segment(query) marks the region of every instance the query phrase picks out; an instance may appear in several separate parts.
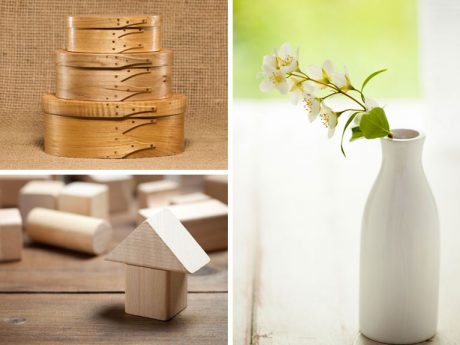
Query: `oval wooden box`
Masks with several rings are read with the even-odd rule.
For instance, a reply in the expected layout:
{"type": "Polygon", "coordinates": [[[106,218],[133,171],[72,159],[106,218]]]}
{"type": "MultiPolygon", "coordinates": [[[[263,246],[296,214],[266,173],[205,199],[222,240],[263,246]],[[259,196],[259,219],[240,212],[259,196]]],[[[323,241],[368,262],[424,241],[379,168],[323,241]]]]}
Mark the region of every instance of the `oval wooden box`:
{"type": "Polygon", "coordinates": [[[127,16],[123,17],[103,16],[78,16],[76,17],[68,17],[67,24],[67,33],[66,50],[74,52],[107,53],[121,53],[128,52],[133,53],[159,51],[161,48],[161,16],[127,16]]]}
{"type": "Polygon", "coordinates": [[[184,148],[184,116],[186,105],[186,97],[182,95],[174,95],[170,98],[156,101],[98,102],[59,99],[53,95],[45,95],[43,99],[45,138],[45,152],[57,156],[87,158],[130,158],[153,157],[171,155],[183,152],[184,148]]]}
{"type": "Polygon", "coordinates": [[[56,94],[58,98],[69,99],[100,101],[151,100],[171,97],[172,91],[171,79],[172,75],[172,51],[167,48],[158,52],[131,54],[106,54],[74,53],[61,50],[56,50],[56,94]]]}
{"type": "Polygon", "coordinates": [[[89,118],[112,118],[116,119],[137,118],[147,118],[167,116],[186,113],[186,96],[179,94],[174,94],[169,98],[160,100],[148,101],[136,101],[114,102],[103,102],[91,101],[71,100],[61,99],[52,94],[45,94],[42,98],[42,106],[45,113],[72,117],[89,118]]]}

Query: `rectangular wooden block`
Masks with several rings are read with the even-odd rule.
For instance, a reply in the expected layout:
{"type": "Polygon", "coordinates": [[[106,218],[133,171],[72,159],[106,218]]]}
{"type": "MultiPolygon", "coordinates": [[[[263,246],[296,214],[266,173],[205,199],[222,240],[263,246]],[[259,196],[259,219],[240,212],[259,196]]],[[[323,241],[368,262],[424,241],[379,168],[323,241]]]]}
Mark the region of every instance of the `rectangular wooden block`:
{"type": "Polygon", "coordinates": [[[84,178],[87,182],[103,184],[108,187],[109,203],[109,209],[110,213],[115,213],[126,212],[130,210],[133,202],[133,193],[134,181],[132,176],[128,175],[89,175],[84,178]]]}
{"type": "Polygon", "coordinates": [[[126,280],[125,303],[125,309],[126,313],[160,320],[169,320],[181,311],[187,307],[187,277],[185,273],[159,270],[131,265],[126,265],[126,280]]]}
{"type": "MultiPolygon", "coordinates": [[[[175,205],[168,206],[168,207],[195,239],[205,251],[223,250],[228,248],[228,206],[216,199],[209,199],[211,200],[201,202],[175,205]]],[[[138,211],[138,216],[137,220],[138,224],[150,217],[150,215],[156,212],[159,208],[146,208],[138,211]]]]}
{"type": "Polygon", "coordinates": [[[23,237],[21,217],[18,209],[14,208],[8,209],[0,209],[0,261],[4,261],[17,260],[21,259],[23,244],[23,237]]]}
{"type": "Polygon", "coordinates": [[[158,181],[143,183],[139,184],[137,188],[138,204],[139,209],[162,206],[163,205],[168,205],[170,198],[179,194],[180,194],[179,185],[177,182],[168,180],[161,180],[163,181],[158,181]]]}
{"type": "Polygon", "coordinates": [[[64,183],[61,181],[30,181],[20,190],[19,201],[19,209],[24,222],[28,213],[34,208],[38,207],[52,209],[56,210],[58,206],[58,196],[64,187],[64,183]]]}
{"type": "Polygon", "coordinates": [[[224,203],[228,204],[228,175],[209,175],[204,177],[204,193],[224,203]]]}
{"type": "Polygon", "coordinates": [[[203,185],[203,175],[170,175],[166,177],[168,178],[166,179],[177,182],[183,194],[184,193],[188,193],[202,191],[203,185]]]}
{"type": "Polygon", "coordinates": [[[211,197],[205,194],[200,192],[195,192],[197,193],[192,193],[180,195],[175,196],[170,199],[170,204],[173,205],[191,203],[199,202],[204,201],[211,199],[211,197]]]}
{"type": "Polygon", "coordinates": [[[69,184],[63,189],[58,198],[58,210],[66,212],[75,213],[88,216],[107,219],[109,214],[108,197],[108,187],[102,184],[79,182],[74,182],[69,184]]]}
{"type": "Polygon", "coordinates": [[[33,180],[50,180],[52,175],[0,175],[0,189],[2,192],[2,203],[3,207],[11,207],[18,206],[19,192],[22,187],[29,182],[33,180]]]}

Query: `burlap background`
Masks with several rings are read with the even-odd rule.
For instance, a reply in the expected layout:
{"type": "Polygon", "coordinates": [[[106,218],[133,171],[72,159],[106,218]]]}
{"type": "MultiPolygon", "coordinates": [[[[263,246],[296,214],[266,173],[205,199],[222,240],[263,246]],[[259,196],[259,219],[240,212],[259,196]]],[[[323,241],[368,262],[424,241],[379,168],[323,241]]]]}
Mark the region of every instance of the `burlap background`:
{"type": "Polygon", "coordinates": [[[227,0],[76,0],[12,1],[0,0],[0,48],[1,52],[0,63],[0,169],[227,169],[227,0]],[[55,49],[65,47],[65,20],[67,15],[110,14],[116,15],[161,14],[164,19],[162,45],[174,50],[174,90],[187,95],[189,100],[186,124],[187,147],[185,153],[176,156],[145,159],[107,160],[61,158],[48,155],[43,152],[42,125],[40,98],[43,93],[54,91],[55,76],[53,54],[55,49]]]}

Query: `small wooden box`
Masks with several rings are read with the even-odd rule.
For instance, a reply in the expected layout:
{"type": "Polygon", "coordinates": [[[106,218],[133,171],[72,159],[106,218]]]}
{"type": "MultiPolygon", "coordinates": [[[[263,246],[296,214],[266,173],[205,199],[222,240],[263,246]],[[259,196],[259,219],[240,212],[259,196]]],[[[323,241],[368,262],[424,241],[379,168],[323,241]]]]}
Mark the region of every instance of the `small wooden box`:
{"type": "Polygon", "coordinates": [[[121,17],[105,16],[76,16],[67,18],[67,35],[66,50],[76,52],[101,53],[134,53],[158,51],[161,49],[161,16],[125,16],[121,17]]]}
{"type": "Polygon", "coordinates": [[[96,101],[150,100],[167,98],[172,95],[171,81],[172,77],[172,50],[164,49],[158,52],[131,54],[108,54],[78,53],[56,50],[56,97],[63,99],[68,99],[96,101]]]}
{"type": "Polygon", "coordinates": [[[177,113],[185,110],[186,97],[177,95],[164,100],[137,102],[89,102],[72,100],[68,101],[60,100],[50,94],[43,98],[45,112],[44,116],[45,138],[45,152],[56,156],[90,158],[134,158],[163,156],[177,154],[184,151],[184,113],[177,113]],[[45,113],[47,111],[53,111],[60,114],[45,113]]]}

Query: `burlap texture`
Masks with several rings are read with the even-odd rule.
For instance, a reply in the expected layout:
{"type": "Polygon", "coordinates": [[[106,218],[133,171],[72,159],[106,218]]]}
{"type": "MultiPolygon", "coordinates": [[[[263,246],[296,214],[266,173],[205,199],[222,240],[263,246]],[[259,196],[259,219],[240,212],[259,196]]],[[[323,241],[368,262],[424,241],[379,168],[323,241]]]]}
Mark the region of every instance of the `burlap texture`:
{"type": "Polygon", "coordinates": [[[227,1],[223,0],[97,0],[76,0],[12,1],[0,0],[0,47],[1,51],[0,64],[0,169],[227,169],[227,1]],[[55,83],[54,50],[65,47],[65,32],[67,15],[110,14],[116,15],[159,14],[163,16],[162,46],[174,49],[173,90],[188,95],[188,110],[186,116],[186,132],[187,144],[185,153],[176,156],[144,159],[106,160],[61,158],[48,155],[43,152],[43,131],[40,98],[43,93],[53,92],[55,83]]]}

